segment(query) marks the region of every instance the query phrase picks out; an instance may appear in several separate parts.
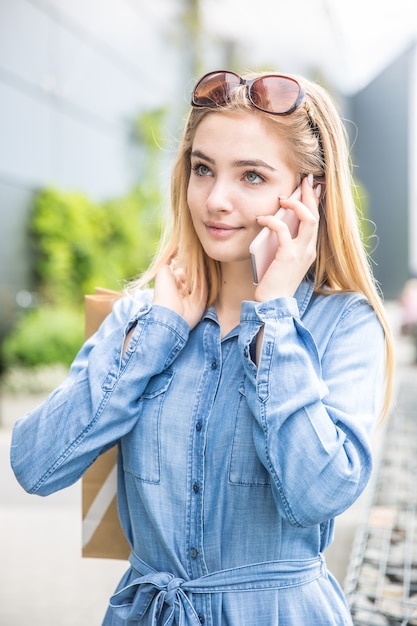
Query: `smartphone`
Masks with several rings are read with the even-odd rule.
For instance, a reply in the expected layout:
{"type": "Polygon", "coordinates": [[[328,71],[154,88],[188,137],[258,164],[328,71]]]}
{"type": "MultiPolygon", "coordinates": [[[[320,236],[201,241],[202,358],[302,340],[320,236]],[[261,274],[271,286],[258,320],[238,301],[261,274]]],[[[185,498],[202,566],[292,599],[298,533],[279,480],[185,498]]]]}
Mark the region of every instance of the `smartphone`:
{"type": "MultiPolygon", "coordinates": [[[[251,256],[252,268],[254,284],[258,284],[262,279],[266,271],[272,262],[275,256],[278,247],[278,243],[276,233],[265,226],[255,238],[250,245],[249,249],[251,256]]],[[[281,207],[278,211],[276,215],[286,223],[290,231],[292,238],[296,238],[298,231],[299,221],[292,209],[285,209],[281,207]]],[[[294,199],[301,200],[301,187],[299,185],[289,198],[294,199]]]]}

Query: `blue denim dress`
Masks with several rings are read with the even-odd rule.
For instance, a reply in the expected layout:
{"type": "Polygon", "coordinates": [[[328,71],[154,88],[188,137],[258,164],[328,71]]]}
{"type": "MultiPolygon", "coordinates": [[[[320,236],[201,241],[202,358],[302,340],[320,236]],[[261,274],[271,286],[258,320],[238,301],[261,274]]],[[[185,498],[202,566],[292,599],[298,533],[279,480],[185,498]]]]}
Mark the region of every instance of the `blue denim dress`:
{"type": "Polygon", "coordinates": [[[100,453],[117,443],[119,447],[118,478],[118,503],[121,522],[131,547],[130,566],[113,595],[104,619],[103,626],[200,626],[320,626],[353,624],[340,587],[326,568],[323,552],[332,540],[334,519],[356,500],[366,485],[372,468],[370,436],[382,403],[385,353],[383,331],[365,297],[354,293],[314,295],[312,283],[305,279],[294,296],[261,303],[243,301],[239,326],[222,339],[215,309],[209,308],[192,332],[184,320],[168,308],[153,305],[150,290],[119,300],[96,334],[86,342],[73,363],[67,380],[41,405],[15,424],[10,457],[17,479],[28,492],[46,495],[76,482],[100,453]],[[264,337],[258,367],[254,362],[254,339],[264,325],[264,337]],[[122,350],[125,335],[134,326],[134,333],[124,356],[122,350]]]}

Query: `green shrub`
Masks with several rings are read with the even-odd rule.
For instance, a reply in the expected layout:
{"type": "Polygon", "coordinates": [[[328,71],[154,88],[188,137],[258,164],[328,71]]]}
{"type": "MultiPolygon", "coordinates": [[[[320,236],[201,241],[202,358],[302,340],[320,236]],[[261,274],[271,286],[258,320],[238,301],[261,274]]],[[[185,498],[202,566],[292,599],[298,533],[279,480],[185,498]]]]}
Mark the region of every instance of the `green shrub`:
{"type": "Polygon", "coordinates": [[[159,208],[162,200],[156,191],[144,191],[139,187],[123,197],[96,204],[81,194],[74,192],[65,192],[51,188],[42,189],[36,196],[29,224],[34,260],[34,278],[37,290],[44,302],[56,304],[81,303],[84,295],[93,291],[96,286],[118,289],[123,281],[137,275],[147,267],[155,251],[160,229],[159,208]]]}
{"type": "Polygon", "coordinates": [[[13,333],[6,337],[2,347],[5,364],[8,368],[18,365],[32,366],[39,365],[47,365],[59,363],[69,366],[82,344],[84,333],[84,318],[82,308],[78,309],[45,305],[36,309],[29,310],[20,317],[13,333]]]}
{"type": "Polygon", "coordinates": [[[161,200],[158,190],[139,186],[123,197],[96,204],[79,192],[66,192],[52,188],[43,189],[36,195],[30,218],[29,229],[32,245],[35,289],[39,296],[40,304],[36,309],[22,313],[17,325],[5,340],[2,350],[2,357],[6,369],[19,364],[30,368],[35,365],[59,363],[69,366],[82,343],[84,328],[84,294],[93,293],[96,286],[119,290],[123,287],[124,282],[139,274],[147,268],[154,254],[160,233],[159,207],[161,200]]]}

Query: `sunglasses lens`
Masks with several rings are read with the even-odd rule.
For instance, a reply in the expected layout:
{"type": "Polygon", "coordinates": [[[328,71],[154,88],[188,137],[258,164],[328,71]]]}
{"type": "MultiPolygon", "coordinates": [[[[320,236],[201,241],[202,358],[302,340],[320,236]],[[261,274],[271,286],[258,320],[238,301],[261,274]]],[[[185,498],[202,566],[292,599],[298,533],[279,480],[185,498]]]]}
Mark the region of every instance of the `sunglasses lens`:
{"type": "Polygon", "coordinates": [[[250,95],[252,101],[255,106],[265,111],[277,114],[284,114],[292,112],[300,103],[301,87],[296,81],[288,77],[276,76],[268,76],[258,78],[251,84],[250,95]]]}
{"type": "Polygon", "coordinates": [[[192,103],[196,106],[207,107],[222,106],[227,102],[230,92],[240,84],[240,78],[236,75],[230,72],[214,72],[204,76],[197,84],[193,93],[192,103]]]}

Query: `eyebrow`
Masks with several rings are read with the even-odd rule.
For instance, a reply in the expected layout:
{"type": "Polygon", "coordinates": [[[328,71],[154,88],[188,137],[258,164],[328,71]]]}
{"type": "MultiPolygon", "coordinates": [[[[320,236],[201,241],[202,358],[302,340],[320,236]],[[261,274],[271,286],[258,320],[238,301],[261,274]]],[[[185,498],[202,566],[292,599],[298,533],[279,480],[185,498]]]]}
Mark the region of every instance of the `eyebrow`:
{"type": "Polygon", "coordinates": [[[237,160],[233,162],[233,165],[237,167],[261,167],[266,168],[272,171],[276,171],[276,169],[264,161],[260,159],[256,159],[252,160],[237,160]]]}
{"type": "Polygon", "coordinates": [[[202,152],[198,150],[196,150],[191,152],[191,157],[198,158],[205,160],[213,165],[215,162],[213,158],[209,157],[202,152]]]}
{"type": "MultiPolygon", "coordinates": [[[[272,171],[276,171],[276,169],[264,161],[260,159],[244,159],[232,161],[232,165],[235,167],[262,167],[268,169],[272,171]]],[[[204,159],[206,161],[212,164],[216,163],[213,159],[202,152],[197,150],[191,152],[191,157],[204,159]]]]}

